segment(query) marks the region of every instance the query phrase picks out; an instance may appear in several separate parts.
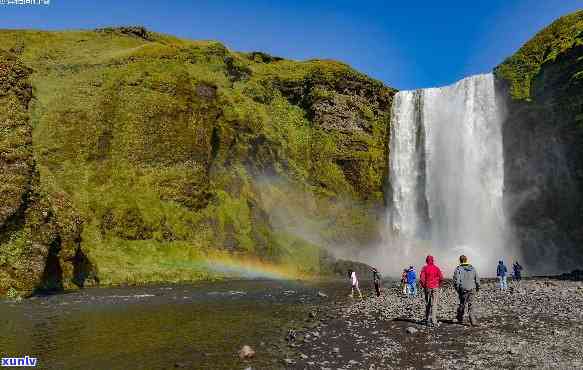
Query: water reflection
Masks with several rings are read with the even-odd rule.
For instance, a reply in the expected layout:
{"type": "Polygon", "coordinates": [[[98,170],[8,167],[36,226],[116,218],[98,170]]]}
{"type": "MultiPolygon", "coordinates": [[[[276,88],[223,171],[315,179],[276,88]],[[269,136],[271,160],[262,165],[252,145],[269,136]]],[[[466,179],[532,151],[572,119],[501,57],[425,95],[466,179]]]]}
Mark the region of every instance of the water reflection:
{"type": "MultiPolygon", "coordinates": [[[[20,303],[0,302],[0,346],[2,356],[38,356],[40,367],[50,369],[123,369],[142,368],[155,369],[172,368],[177,362],[198,368],[245,368],[235,353],[245,343],[259,348],[261,341],[279,341],[288,327],[302,324],[306,316],[302,313],[319,300],[316,293],[323,287],[268,281],[239,281],[235,282],[166,287],[92,289],[68,294],[33,298],[20,303]]],[[[258,356],[253,365],[259,368],[273,366],[270,356],[258,356]]],[[[328,293],[336,289],[331,285],[326,288],[328,293]]]]}

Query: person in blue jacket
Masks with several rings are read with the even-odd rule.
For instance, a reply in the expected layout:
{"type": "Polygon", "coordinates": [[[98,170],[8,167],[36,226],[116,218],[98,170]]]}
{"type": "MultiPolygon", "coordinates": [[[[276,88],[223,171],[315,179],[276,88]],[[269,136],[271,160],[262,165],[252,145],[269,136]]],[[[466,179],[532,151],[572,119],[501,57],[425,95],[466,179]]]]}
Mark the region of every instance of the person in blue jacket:
{"type": "Polygon", "coordinates": [[[408,292],[410,297],[415,297],[417,292],[416,283],[417,278],[416,273],[414,266],[410,266],[407,272],[407,276],[408,292]]]}
{"type": "Polygon", "coordinates": [[[497,276],[499,280],[500,284],[500,289],[502,290],[506,290],[507,288],[507,267],[504,265],[503,260],[500,260],[497,267],[497,276]]]}

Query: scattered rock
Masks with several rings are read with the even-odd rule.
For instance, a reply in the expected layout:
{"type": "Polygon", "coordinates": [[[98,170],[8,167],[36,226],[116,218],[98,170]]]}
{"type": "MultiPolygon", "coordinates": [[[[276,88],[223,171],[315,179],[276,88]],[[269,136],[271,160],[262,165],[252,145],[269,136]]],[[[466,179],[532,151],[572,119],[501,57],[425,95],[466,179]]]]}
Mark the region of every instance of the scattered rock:
{"type": "Polygon", "coordinates": [[[250,359],[254,357],[255,356],[255,352],[252,347],[248,346],[249,345],[244,345],[239,352],[239,355],[240,359],[250,359]]]}
{"type": "Polygon", "coordinates": [[[481,325],[480,330],[467,325],[455,324],[458,297],[449,280],[441,290],[438,317],[442,321],[439,330],[426,331],[405,322],[418,322],[424,318],[424,298],[420,295],[414,298],[404,298],[398,283],[391,287],[385,286],[382,300],[375,299],[351,300],[323,303],[318,312],[318,316],[333,318],[325,322],[315,321],[313,327],[304,329],[297,334],[305,341],[300,341],[301,353],[309,358],[298,355],[299,367],[314,366],[319,369],[362,369],[400,368],[415,364],[419,368],[481,369],[486,368],[505,368],[517,363],[524,367],[537,368],[542,364],[554,363],[558,368],[573,368],[573,363],[583,357],[583,348],[577,345],[583,340],[583,296],[577,287],[583,286],[579,281],[538,279],[524,279],[514,293],[500,291],[494,280],[484,279],[481,290],[475,297],[474,313],[481,325]],[[429,350],[438,346],[440,351],[429,350]]]}
{"type": "Polygon", "coordinates": [[[296,331],[293,329],[289,329],[285,339],[289,342],[294,342],[296,339],[296,331]]]}

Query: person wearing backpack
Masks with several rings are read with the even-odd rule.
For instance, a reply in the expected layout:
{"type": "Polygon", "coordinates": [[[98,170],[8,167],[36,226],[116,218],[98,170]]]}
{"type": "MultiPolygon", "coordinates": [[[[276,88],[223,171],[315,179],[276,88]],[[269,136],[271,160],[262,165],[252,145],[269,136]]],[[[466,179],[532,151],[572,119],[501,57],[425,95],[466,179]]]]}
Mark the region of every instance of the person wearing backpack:
{"type": "Polygon", "coordinates": [[[478,292],[480,288],[480,281],[476,270],[472,265],[468,263],[468,259],[465,255],[461,255],[459,258],[460,265],[456,267],[453,277],[453,283],[459,299],[459,305],[457,311],[457,320],[459,324],[463,323],[463,318],[467,306],[467,312],[471,326],[476,326],[478,325],[477,321],[472,312],[472,308],[475,292],[478,292]]]}

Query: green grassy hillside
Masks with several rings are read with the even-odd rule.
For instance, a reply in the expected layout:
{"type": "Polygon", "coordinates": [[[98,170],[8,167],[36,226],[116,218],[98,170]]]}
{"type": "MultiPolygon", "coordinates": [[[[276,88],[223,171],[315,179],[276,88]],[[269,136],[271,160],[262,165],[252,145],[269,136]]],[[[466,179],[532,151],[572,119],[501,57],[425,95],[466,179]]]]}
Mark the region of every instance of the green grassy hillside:
{"type": "Polygon", "coordinates": [[[259,53],[236,53],[217,42],[184,40],[131,27],[70,32],[0,31],[0,110],[2,186],[3,203],[0,208],[0,292],[30,292],[36,289],[70,288],[99,282],[109,284],[206,279],[218,276],[205,262],[211,256],[251,257],[304,274],[326,273],[324,246],[360,248],[378,240],[387,158],[386,144],[391,102],[394,91],[338,62],[322,60],[295,62],[259,53]]]}
{"type": "MultiPolygon", "coordinates": [[[[531,101],[533,94],[533,82],[544,66],[555,63],[563,56],[583,46],[583,10],[563,16],[538,33],[515,53],[494,69],[497,77],[508,82],[509,86],[509,91],[513,99],[531,101]]],[[[575,84],[583,78],[583,73],[570,76],[575,84]]]]}

